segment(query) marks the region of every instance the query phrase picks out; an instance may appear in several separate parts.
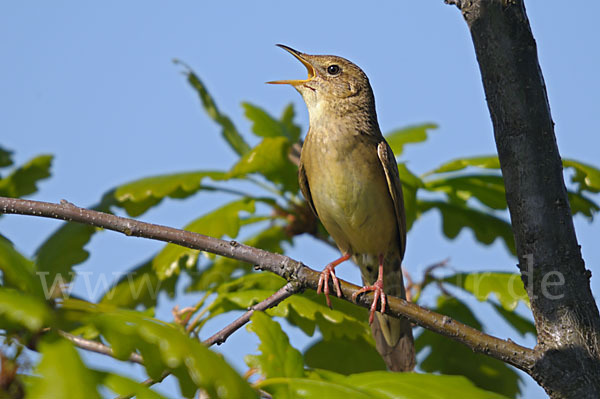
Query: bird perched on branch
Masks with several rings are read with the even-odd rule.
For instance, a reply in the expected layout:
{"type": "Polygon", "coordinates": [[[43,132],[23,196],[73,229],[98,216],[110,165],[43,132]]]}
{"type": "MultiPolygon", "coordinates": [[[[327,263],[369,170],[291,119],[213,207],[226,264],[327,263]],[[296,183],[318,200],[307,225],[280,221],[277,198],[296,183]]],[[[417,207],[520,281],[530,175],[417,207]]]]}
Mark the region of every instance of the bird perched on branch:
{"type": "Polygon", "coordinates": [[[382,312],[386,306],[386,294],[405,298],[401,264],[405,249],[406,229],[402,189],[394,154],[382,135],[378,124],[373,93],[367,76],[359,67],[344,58],[328,55],[308,55],[283,45],[278,45],[296,57],[308,70],[308,78],[303,80],[281,80],[268,83],[292,85],[302,96],[308,108],[310,127],[302,148],[299,169],[299,182],[304,197],[338,246],[342,256],[325,267],[320,276],[318,293],[323,291],[330,307],[330,279],[337,296],[341,297],[341,290],[334,270],[337,265],[351,258],[360,268],[365,286],[352,297],[372,291],[374,296],[369,318],[377,349],[384,359],[389,369],[396,371],[411,371],[415,366],[414,347],[411,325],[408,320],[394,318],[375,311],[379,302],[382,312]]]}

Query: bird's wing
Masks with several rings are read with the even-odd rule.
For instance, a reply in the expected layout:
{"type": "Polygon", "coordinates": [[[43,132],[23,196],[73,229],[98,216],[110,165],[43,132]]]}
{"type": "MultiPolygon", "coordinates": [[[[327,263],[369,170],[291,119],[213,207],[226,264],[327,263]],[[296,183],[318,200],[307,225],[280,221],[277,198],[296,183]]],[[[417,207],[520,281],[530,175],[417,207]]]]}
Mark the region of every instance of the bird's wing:
{"type": "Polygon", "coordinates": [[[303,162],[300,162],[299,167],[298,175],[299,183],[300,188],[303,195],[310,207],[315,216],[318,217],[312,198],[307,177],[303,162]]]}
{"type": "Polygon", "coordinates": [[[384,170],[390,194],[393,201],[397,222],[399,234],[399,239],[400,257],[403,258],[406,244],[406,225],[403,195],[397,164],[393,153],[390,147],[384,139],[378,145],[377,150],[380,161],[384,170]]]}

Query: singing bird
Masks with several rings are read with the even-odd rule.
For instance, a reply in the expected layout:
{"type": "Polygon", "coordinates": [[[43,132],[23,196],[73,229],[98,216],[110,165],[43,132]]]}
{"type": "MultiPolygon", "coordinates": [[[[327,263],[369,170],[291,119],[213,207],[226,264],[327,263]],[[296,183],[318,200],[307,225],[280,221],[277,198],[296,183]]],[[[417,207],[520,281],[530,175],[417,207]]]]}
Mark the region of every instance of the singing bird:
{"type": "Polygon", "coordinates": [[[372,291],[374,295],[369,318],[377,349],[384,359],[389,369],[396,371],[413,370],[415,363],[414,347],[411,325],[408,320],[390,317],[376,311],[378,302],[383,312],[386,306],[386,294],[405,298],[401,262],[405,252],[406,228],[402,189],[394,154],[381,133],[377,119],[373,92],[366,74],[355,64],[339,56],[305,54],[284,45],[277,45],[289,52],[305,66],[308,72],[308,79],[272,81],[267,83],[292,85],[302,96],[309,111],[309,129],[301,151],[299,170],[300,188],[306,200],[335,242],[342,254],[340,258],[328,264],[321,273],[317,293],[323,292],[331,308],[329,279],[337,295],[341,297],[341,291],[334,267],[351,258],[360,267],[364,287],[353,296],[372,291]]]}

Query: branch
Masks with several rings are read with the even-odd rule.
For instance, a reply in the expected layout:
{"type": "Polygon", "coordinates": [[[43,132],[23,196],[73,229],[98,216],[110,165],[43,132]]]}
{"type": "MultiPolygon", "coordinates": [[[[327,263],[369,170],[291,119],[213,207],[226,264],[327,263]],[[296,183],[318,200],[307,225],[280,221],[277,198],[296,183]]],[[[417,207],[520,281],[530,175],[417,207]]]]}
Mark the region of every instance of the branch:
{"type": "Polygon", "coordinates": [[[286,284],[271,296],[251,307],[250,309],[237,319],[207,339],[203,341],[205,345],[210,346],[216,343],[218,345],[222,344],[231,334],[247,323],[255,311],[263,311],[275,306],[285,299],[296,293],[301,291],[301,284],[295,281],[291,281],[286,284]]]}
{"type": "MultiPolygon", "coordinates": [[[[93,352],[106,355],[111,357],[116,358],[112,349],[108,346],[96,341],[86,339],[69,333],[59,329],[58,334],[70,341],[76,346],[82,349],[93,352]]],[[[140,355],[136,353],[132,353],[128,360],[142,365],[144,364],[143,359],[140,355]]]]}
{"type": "MultiPolygon", "coordinates": [[[[138,221],[101,212],[80,208],[65,201],[60,204],[0,197],[0,213],[38,216],[88,224],[106,229],[120,232],[129,236],[143,237],[176,244],[190,248],[208,252],[253,264],[260,270],[268,270],[298,285],[297,290],[308,288],[317,289],[320,273],[289,257],[241,244],[235,241],[227,241],[182,230],[138,221]]],[[[503,340],[486,334],[453,319],[401,299],[389,296],[386,313],[396,317],[404,317],[416,324],[466,345],[473,350],[504,361],[526,371],[532,367],[536,356],[533,350],[516,344],[510,340],[503,340]]],[[[352,294],[361,288],[341,280],[340,284],[344,299],[351,302],[352,294]]],[[[357,303],[368,309],[372,302],[372,294],[359,296],[357,303]]]]}

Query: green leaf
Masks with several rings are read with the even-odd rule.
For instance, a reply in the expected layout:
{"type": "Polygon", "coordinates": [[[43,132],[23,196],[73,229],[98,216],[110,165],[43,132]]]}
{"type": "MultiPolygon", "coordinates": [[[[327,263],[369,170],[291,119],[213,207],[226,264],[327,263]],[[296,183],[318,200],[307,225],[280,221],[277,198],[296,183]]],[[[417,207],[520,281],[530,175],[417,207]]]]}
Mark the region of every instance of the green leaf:
{"type": "Polygon", "coordinates": [[[425,175],[453,172],[457,171],[462,170],[468,167],[476,167],[486,169],[500,169],[500,164],[497,155],[491,155],[489,156],[482,156],[463,158],[450,161],[443,164],[435,170],[428,172],[425,175]]]}
{"type": "Polygon", "coordinates": [[[294,120],[295,114],[293,103],[290,103],[284,110],[280,119],[280,121],[285,127],[289,134],[290,141],[293,143],[299,140],[301,133],[301,129],[299,125],[295,124],[293,120],[294,120]]]}
{"type": "Polygon", "coordinates": [[[480,301],[485,301],[489,300],[490,295],[494,294],[504,309],[511,311],[515,309],[519,302],[522,301],[529,307],[529,301],[520,274],[503,272],[476,272],[472,273],[459,273],[443,279],[442,281],[452,284],[474,295],[480,301]]]}
{"type": "Polygon", "coordinates": [[[424,213],[432,209],[438,209],[441,213],[443,224],[443,232],[449,239],[455,239],[462,229],[466,227],[472,230],[477,241],[486,245],[490,245],[498,238],[502,239],[513,256],[516,252],[512,230],[510,223],[502,219],[485,212],[456,203],[448,203],[441,201],[418,201],[417,204],[419,212],[424,213]]]}
{"type": "Polygon", "coordinates": [[[253,148],[236,163],[230,172],[230,177],[241,177],[251,173],[259,173],[265,175],[271,174],[278,171],[285,166],[289,162],[287,158],[290,143],[288,139],[284,137],[266,137],[263,141],[253,148]]]}
{"type": "Polygon", "coordinates": [[[170,369],[177,378],[184,396],[189,397],[193,396],[198,388],[204,389],[211,398],[257,398],[256,393],[242,377],[218,355],[196,340],[189,337],[181,328],[141,314],[133,311],[121,310],[106,311],[103,307],[98,307],[97,315],[90,315],[89,319],[99,330],[114,350],[115,356],[122,359],[127,358],[131,352],[137,350],[143,358],[146,370],[151,378],[158,378],[164,370],[170,369]]]}
{"type": "Polygon", "coordinates": [[[280,183],[287,191],[298,192],[297,167],[288,159],[288,155],[290,147],[290,141],[285,137],[265,137],[263,141],[253,148],[238,161],[229,173],[229,177],[239,178],[254,173],[258,173],[264,176],[269,180],[275,183],[280,183]]]}
{"type": "MultiPolygon", "coordinates": [[[[56,290],[61,284],[69,282],[73,279],[74,275],[72,271],[72,267],[88,259],[89,253],[84,247],[90,242],[92,235],[101,230],[89,225],[78,223],[71,223],[67,222],[52,233],[36,251],[36,255],[35,262],[44,286],[46,297],[58,295],[61,293],[56,290]]],[[[110,213],[110,207],[114,204],[113,193],[109,192],[104,195],[99,203],[91,208],[97,211],[110,213]]]]}
{"type": "Polygon", "coordinates": [[[151,259],[125,274],[111,287],[102,296],[100,303],[105,304],[110,304],[118,307],[134,309],[141,305],[146,308],[156,307],[158,298],[160,292],[165,292],[170,298],[174,298],[177,279],[178,275],[174,275],[170,278],[160,280],[153,268],[151,259]]]}
{"type": "Polygon", "coordinates": [[[203,179],[208,178],[215,180],[226,180],[226,173],[217,171],[198,171],[196,172],[190,172],[156,176],[140,179],[123,185],[116,188],[114,192],[114,198],[117,202],[117,205],[125,209],[130,216],[138,216],[142,214],[152,207],[158,204],[166,197],[181,199],[189,196],[201,189],[201,183],[203,179]]]}
{"type": "Polygon", "coordinates": [[[247,327],[248,331],[253,332],[258,336],[260,343],[258,348],[261,353],[260,355],[247,355],[245,359],[249,367],[259,369],[261,374],[267,378],[284,377],[304,377],[303,358],[300,352],[290,345],[288,337],[277,322],[273,320],[263,312],[255,312],[250,319],[251,323],[247,327]]]}
{"type": "Polygon", "coordinates": [[[407,231],[410,231],[415,221],[418,217],[417,200],[417,189],[407,185],[402,185],[403,197],[404,201],[404,205],[406,224],[407,231]]]}
{"type": "Polygon", "coordinates": [[[72,270],[73,266],[83,262],[89,257],[89,252],[84,248],[89,242],[93,234],[97,231],[96,227],[84,224],[72,222],[68,222],[63,225],[47,238],[45,242],[37,249],[35,261],[44,286],[44,290],[48,297],[54,297],[60,294],[58,290],[62,284],[70,282],[76,276],[72,270]]]}
{"type": "Polygon", "coordinates": [[[511,311],[507,310],[502,306],[492,303],[492,305],[501,316],[516,330],[524,337],[526,333],[530,333],[536,336],[537,332],[534,324],[531,320],[527,319],[516,313],[516,311],[511,311]]]}
{"type": "Polygon", "coordinates": [[[269,392],[286,389],[290,396],[299,399],[303,398],[354,399],[453,399],[457,398],[466,399],[507,399],[507,397],[491,392],[479,389],[463,377],[415,373],[395,373],[380,371],[370,372],[330,378],[319,379],[323,374],[311,378],[279,378],[267,379],[258,383],[258,387],[269,392]]]}
{"type": "MultiPolygon", "coordinates": [[[[277,307],[269,309],[266,313],[272,316],[284,317],[292,324],[299,327],[308,335],[313,335],[317,325],[326,341],[341,337],[347,337],[354,339],[360,336],[368,340],[372,340],[370,329],[367,322],[367,310],[332,295],[333,310],[327,306],[323,295],[317,295],[315,291],[310,290],[290,297],[281,302],[277,307]]],[[[221,285],[218,289],[218,295],[214,302],[209,306],[210,317],[233,310],[240,310],[245,309],[265,299],[286,283],[284,278],[268,273],[252,273],[226,284],[221,285]]]]}
{"type": "MultiPolygon", "coordinates": [[[[241,227],[240,212],[254,213],[255,209],[255,201],[251,199],[246,198],[225,205],[200,217],[184,227],[184,230],[203,234],[209,236],[219,238],[226,236],[232,238],[236,238],[241,227]]],[[[192,249],[173,244],[167,244],[152,261],[152,265],[157,274],[159,279],[162,280],[179,273],[181,267],[192,268],[198,260],[199,250],[192,249]]]]}
{"type": "Polygon", "coordinates": [[[597,204],[587,197],[582,194],[569,191],[568,194],[569,202],[571,209],[573,215],[580,213],[582,214],[592,221],[594,214],[598,212],[600,208],[597,204]]]}
{"type": "MultiPolygon", "coordinates": [[[[245,115],[252,123],[252,132],[259,137],[265,138],[268,137],[286,137],[292,141],[292,134],[287,129],[288,124],[286,124],[274,118],[261,108],[246,102],[241,104],[245,111],[245,115]]],[[[293,116],[293,109],[292,114],[293,116]]]]}
{"type": "Polygon", "coordinates": [[[7,150],[0,146],[0,168],[3,167],[11,166],[13,163],[12,157],[13,151],[11,151],[7,150]]]}
{"type": "MultiPolygon", "coordinates": [[[[37,191],[37,181],[50,177],[50,169],[53,158],[51,155],[41,155],[32,159],[25,164],[17,168],[6,177],[0,180],[0,196],[11,197],[16,198],[31,194],[37,191]]],[[[3,161],[6,163],[6,159],[3,161]]]]}
{"type": "MultiPolygon", "coordinates": [[[[225,257],[217,256],[215,260],[205,266],[197,273],[191,273],[192,281],[185,290],[190,291],[203,291],[213,289],[217,286],[232,280],[235,274],[237,279],[241,274],[244,275],[252,271],[252,264],[225,257]]],[[[282,253],[283,249],[280,243],[291,240],[282,226],[274,225],[262,231],[245,241],[244,244],[271,252],[282,253]]]]}
{"type": "Polygon", "coordinates": [[[37,276],[34,264],[15,249],[11,242],[0,235],[0,269],[2,272],[2,285],[5,287],[11,287],[28,294],[32,294],[43,299],[39,277],[37,276]]]}
{"type": "MultiPolygon", "coordinates": [[[[519,383],[520,377],[513,368],[500,361],[484,355],[476,353],[466,346],[425,329],[422,334],[415,340],[415,347],[418,353],[422,351],[427,347],[431,347],[430,351],[420,364],[422,371],[440,373],[450,375],[462,375],[466,377],[479,387],[491,391],[510,397],[514,397],[520,392],[519,383]]],[[[480,330],[481,324],[468,307],[455,298],[440,296],[435,310],[439,313],[447,315],[480,330]]],[[[491,397],[486,395],[481,397],[491,397]]]]}
{"type": "Polygon", "coordinates": [[[575,173],[572,178],[572,182],[578,185],[578,192],[587,191],[592,193],[596,193],[600,192],[600,170],[590,165],[571,159],[562,159],[563,167],[573,169],[575,173]]]}
{"type": "Polygon", "coordinates": [[[437,129],[438,125],[431,123],[426,123],[420,125],[410,126],[396,130],[386,135],[386,140],[392,149],[396,157],[398,157],[403,153],[404,145],[412,143],[419,143],[427,140],[428,129],[437,129]]]}
{"type": "MultiPolygon", "coordinates": [[[[297,399],[328,398],[327,399],[374,399],[385,398],[380,396],[374,396],[372,393],[358,387],[351,386],[350,384],[344,383],[315,380],[304,378],[273,378],[258,382],[258,387],[270,393],[282,395],[284,392],[286,397],[297,399]]],[[[400,395],[400,399],[405,398],[400,395]]]]}
{"type": "Polygon", "coordinates": [[[477,199],[483,204],[493,209],[507,209],[504,184],[502,176],[477,174],[479,175],[465,175],[438,179],[426,182],[425,189],[432,191],[440,191],[444,192],[453,198],[457,198],[462,201],[466,201],[473,197],[477,199]]]}
{"type": "Polygon", "coordinates": [[[418,189],[424,187],[424,184],[422,180],[408,169],[405,162],[400,162],[398,165],[399,175],[402,186],[404,202],[407,230],[411,229],[413,224],[417,217],[417,193],[418,189]]]}
{"type": "MultiPolygon", "coordinates": [[[[244,140],[229,117],[219,111],[214,100],[200,79],[190,68],[186,66],[186,72],[188,83],[195,89],[199,96],[203,106],[206,112],[215,122],[221,126],[222,130],[222,135],[231,148],[240,156],[246,154],[250,149],[249,145],[244,140]]],[[[181,62],[175,61],[177,63],[181,62]]]]}
{"type": "Polygon", "coordinates": [[[353,339],[346,337],[327,341],[321,340],[312,345],[305,351],[304,356],[306,364],[312,368],[318,368],[330,370],[345,375],[378,370],[386,370],[386,366],[381,356],[376,350],[373,343],[368,341],[362,337],[357,337],[353,339]]]}
{"type": "Polygon", "coordinates": [[[401,182],[403,186],[407,185],[412,187],[416,189],[417,188],[421,188],[425,187],[425,185],[421,178],[420,178],[410,171],[406,165],[406,162],[399,162],[398,165],[399,175],[401,182]]]}
{"type": "Polygon", "coordinates": [[[19,291],[12,289],[0,287],[0,320],[2,320],[3,329],[7,329],[6,321],[12,324],[24,327],[33,332],[39,331],[43,327],[48,325],[51,319],[51,312],[48,306],[42,301],[36,297],[31,296],[19,291]]]}
{"type": "Polygon", "coordinates": [[[129,378],[119,375],[111,373],[100,373],[103,377],[103,384],[117,394],[122,396],[135,395],[136,399],[166,399],[166,397],[154,391],[145,385],[129,378]]]}
{"type": "Polygon", "coordinates": [[[59,398],[64,399],[101,398],[96,388],[100,381],[97,374],[85,367],[73,345],[69,342],[61,339],[56,339],[52,342],[48,339],[43,339],[39,347],[42,358],[34,373],[42,377],[34,380],[27,396],[28,399],[38,399],[59,398]]]}

